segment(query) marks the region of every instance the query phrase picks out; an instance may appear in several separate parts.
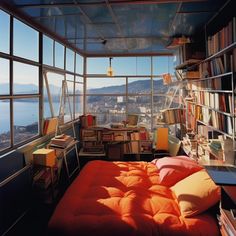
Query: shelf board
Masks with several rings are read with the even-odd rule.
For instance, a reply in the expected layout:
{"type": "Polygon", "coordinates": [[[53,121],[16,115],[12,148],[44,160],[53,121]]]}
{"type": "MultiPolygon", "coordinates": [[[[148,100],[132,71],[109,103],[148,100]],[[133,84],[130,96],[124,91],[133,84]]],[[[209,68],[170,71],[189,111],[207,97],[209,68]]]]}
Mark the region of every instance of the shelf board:
{"type": "Polygon", "coordinates": [[[213,59],[217,57],[219,57],[231,50],[235,48],[236,46],[236,42],[233,43],[225,48],[214,54],[205,59],[203,62],[206,62],[213,59]]]}
{"type": "Polygon", "coordinates": [[[233,91],[231,90],[220,90],[206,89],[185,89],[188,91],[206,92],[217,93],[233,93],[233,91]]]}
{"type": "Polygon", "coordinates": [[[226,136],[227,137],[231,138],[232,140],[233,136],[227,133],[225,133],[225,132],[218,129],[210,125],[209,125],[202,121],[198,120],[197,121],[197,122],[202,124],[217,132],[218,132],[226,136]]]}
{"type": "Polygon", "coordinates": [[[196,65],[200,63],[202,61],[198,59],[190,59],[181,64],[175,67],[176,70],[185,69],[186,69],[191,66],[191,67],[196,65]]]}

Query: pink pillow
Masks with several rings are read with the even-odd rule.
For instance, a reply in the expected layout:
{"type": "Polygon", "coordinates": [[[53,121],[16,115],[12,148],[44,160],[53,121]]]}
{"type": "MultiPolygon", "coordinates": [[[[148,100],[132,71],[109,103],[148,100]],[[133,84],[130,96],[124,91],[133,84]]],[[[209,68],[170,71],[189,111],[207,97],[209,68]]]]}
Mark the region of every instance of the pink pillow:
{"type": "Polygon", "coordinates": [[[196,161],[193,160],[186,156],[177,156],[175,157],[166,157],[159,159],[155,162],[153,162],[157,167],[160,173],[159,172],[160,180],[160,184],[167,186],[171,186],[175,184],[179,181],[192,174],[204,168],[199,165],[198,165],[196,161]]]}

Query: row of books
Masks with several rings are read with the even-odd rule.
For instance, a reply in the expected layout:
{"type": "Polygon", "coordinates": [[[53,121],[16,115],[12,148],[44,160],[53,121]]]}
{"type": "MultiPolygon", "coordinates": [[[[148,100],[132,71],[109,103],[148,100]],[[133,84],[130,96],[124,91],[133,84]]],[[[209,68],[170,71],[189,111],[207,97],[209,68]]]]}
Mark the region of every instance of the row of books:
{"type": "Polygon", "coordinates": [[[228,24],[215,34],[213,36],[209,36],[207,42],[207,52],[209,56],[214,54],[221,50],[230,45],[234,42],[236,42],[236,17],[233,17],[233,18],[228,24]]]}
{"type": "Polygon", "coordinates": [[[201,78],[205,78],[214,76],[226,73],[231,71],[235,71],[235,68],[233,60],[235,55],[233,53],[229,55],[225,54],[221,57],[216,58],[209,61],[204,62],[199,65],[199,73],[200,73],[199,77],[201,78]]]}
{"type": "Polygon", "coordinates": [[[195,81],[191,81],[193,82],[187,84],[187,89],[192,91],[193,90],[221,90],[225,91],[226,90],[231,91],[232,89],[232,80],[231,76],[222,76],[224,77],[219,77],[211,79],[195,81]]]}
{"type": "Polygon", "coordinates": [[[58,123],[58,118],[49,118],[51,119],[46,119],[44,122],[43,131],[43,135],[47,135],[53,133],[57,132],[56,131],[56,130],[58,123]]]}
{"type": "Polygon", "coordinates": [[[52,183],[53,185],[57,180],[57,174],[58,170],[57,167],[52,167],[52,173],[50,168],[41,168],[34,173],[33,181],[34,185],[34,187],[40,189],[44,190],[48,188],[52,183]],[[53,180],[53,183],[52,182],[53,180]]]}
{"type": "Polygon", "coordinates": [[[82,128],[93,127],[91,126],[96,126],[96,116],[90,115],[92,114],[86,114],[88,115],[83,115],[79,117],[80,120],[80,124],[82,128]]]}
{"type": "Polygon", "coordinates": [[[204,91],[197,91],[195,92],[196,102],[199,104],[201,104],[220,111],[233,114],[232,103],[232,94],[226,93],[216,93],[204,91]]]}
{"type": "Polygon", "coordinates": [[[173,109],[168,109],[162,110],[163,123],[164,122],[168,124],[183,123],[184,123],[185,119],[184,112],[184,110],[179,108],[171,108],[173,109]]]}
{"type": "Polygon", "coordinates": [[[232,219],[232,215],[230,211],[231,210],[226,209],[222,209],[221,207],[220,212],[220,219],[221,227],[224,229],[222,230],[227,232],[226,233],[225,235],[236,235],[236,229],[235,231],[236,225],[236,220],[234,219],[232,219]]]}
{"type": "Polygon", "coordinates": [[[132,140],[132,141],[125,144],[124,145],[124,153],[126,154],[130,154],[151,153],[152,151],[152,141],[144,141],[132,140]]]}

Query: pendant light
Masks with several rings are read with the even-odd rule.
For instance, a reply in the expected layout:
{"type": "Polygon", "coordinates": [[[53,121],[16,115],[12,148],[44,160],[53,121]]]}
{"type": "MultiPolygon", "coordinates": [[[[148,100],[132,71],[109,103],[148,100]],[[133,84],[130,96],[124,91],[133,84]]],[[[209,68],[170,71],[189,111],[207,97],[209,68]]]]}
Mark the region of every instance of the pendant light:
{"type": "Polygon", "coordinates": [[[114,72],[111,65],[111,60],[114,59],[110,57],[109,60],[109,66],[107,72],[107,76],[113,76],[114,74],[114,72]]]}

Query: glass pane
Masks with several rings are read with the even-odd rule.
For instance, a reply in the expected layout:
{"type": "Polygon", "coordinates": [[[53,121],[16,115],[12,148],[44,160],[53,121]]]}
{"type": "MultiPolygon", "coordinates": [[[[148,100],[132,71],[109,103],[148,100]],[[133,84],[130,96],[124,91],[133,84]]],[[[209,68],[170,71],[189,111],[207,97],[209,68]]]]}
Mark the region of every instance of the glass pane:
{"type": "Polygon", "coordinates": [[[72,111],[74,110],[73,103],[74,99],[73,101],[73,96],[69,96],[69,102],[67,97],[66,100],[64,114],[64,123],[66,123],[72,120],[74,116],[73,115],[74,112],[72,111]]]}
{"type": "Polygon", "coordinates": [[[161,109],[163,109],[167,108],[167,105],[169,104],[168,100],[169,101],[168,97],[163,94],[164,95],[157,95],[153,96],[153,113],[156,114],[154,113],[159,113],[161,109]]]}
{"type": "Polygon", "coordinates": [[[83,95],[83,84],[79,83],[75,83],[75,94],[78,95],[83,95]]]}
{"type": "Polygon", "coordinates": [[[75,96],[75,118],[77,118],[81,115],[83,114],[83,96],[75,96]]]}
{"type": "Polygon", "coordinates": [[[0,51],[9,54],[10,46],[10,16],[6,13],[4,11],[0,10],[0,33],[1,37],[0,44],[0,51]]]}
{"type": "Polygon", "coordinates": [[[137,62],[136,57],[117,57],[112,60],[112,67],[114,71],[114,75],[137,75],[137,62]]]}
{"type": "Polygon", "coordinates": [[[55,43],[55,67],[57,67],[63,69],[64,69],[64,46],[56,42],[55,43]]]}
{"type": "Polygon", "coordinates": [[[121,123],[121,122],[126,120],[126,116],[125,113],[119,113],[115,114],[114,112],[114,114],[110,113],[91,113],[91,114],[96,116],[96,119],[97,125],[101,125],[113,123],[121,123]]]}
{"type": "Polygon", "coordinates": [[[39,99],[37,98],[33,98],[27,99],[29,98],[25,99],[14,99],[13,103],[14,119],[14,144],[16,144],[27,140],[38,134],[39,126],[39,99]]]}
{"type": "Polygon", "coordinates": [[[164,94],[166,93],[168,89],[168,85],[163,85],[163,80],[158,78],[154,78],[153,81],[153,93],[156,94],[164,94]]]}
{"type": "Polygon", "coordinates": [[[75,55],[73,51],[67,48],[66,49],[66,70],[69,71],[74,72],[74,55],[75,55]]]}
{"type": "Polygon", "coordinates": [[[10,92],[10,85],[9,87],[10,83],[9,70],[9,60],[1,58],[0,59],[0,94],[3,95],[3,94],[8,95],[10,92]]]}
{"type": "Polygon", "coordinates": [[[48,65],[53,66],[53,40],[45,35],[43,35],[43,64],[44,64],[48,65]]]}
{"type": "Polygon", "coordinates": [[[151,113],[151,96],[147,96],[143,95],[145,96],[129,96],[128,99],[128,113],[132,114],[135,113],[151,113]]]}
{"type": "Polygon", "coordinates": [[[37,61],[39,60],[39,34],[37,31],[21,22],[14,18],[14,25],[13,30],[14,28],[13,47],[14,55],[25,58],[30,60],[37,61]]]}
{"type": "Polygon", "coordinates": [[[83,61],[84,63],[83,58],[81,55],[77,54],[76,55],[76,73],[81,74],[82,76],[83,72],[83,63],[84,65],[83,61]]]}
{"type": "Polygon", "coordinates": [[[151,57],[137,57],[137,75],[151,75],[151,57]]]}
{"type": "MultiPolygon", "coordinates": [[[[51,73],[47,73],[48,82],[49,84],[49,88],[52,100],[52,103],[55,115],[54,113],[54,115],[57,116],[59,115],[60,99],[61,93],[62,81],[64,80],[64,76],[60,74],[53,73],[49,72],[51,73]]],[[[50,109],[48,96],[45,84],[44,82],[44,118],[48,118],[53,116],[52,115],[50,109]]]]}
{"type": "Polygon", "coordinates": [[[39,69],[37,66],[33,66],[31,65],[18,62],[13,62],[13,93],[16,94],[38,94],[39,92],[39,69]]]}
{"type": "Polygon", "coordinates": [[[109,65],[109,58],[87,58],[87,74],[106,74],[107,69],[109,65]]]}
{"type": "Polygon", "coordinates": [[[121,94],[126,92],[126,79],[124,78],[87,78],[87,93],[90,94],[121,94]]]}
{"type": "Polygon", "coordinates": [[[159,75],[167,73],[174,74],[174,56],[161,56],[157,57],[153,57],[153,74],[155,75],[159,75]]]}
{"type": "Polygon", "coordinates": [[[67,81],[68,93],[69,94],[73,95],[74,91],[74,82],[70,81],[67,81]]]}
{"type": "Polygon", "coordinates": [[[116,117],[125,114],[126,110],[126,104],[125,97],[123,96],[104,96],[98,95],[100,96],[88,96],[87,99],[87,111],[90,113],[103,113],[106,118],[106,120],[112,120],[110,121],[114,122],[113,120],[117,118],[112,118],[113,116],[116,117]]]}
{"type": "Polygon", "coordinates": [[[151,79],[149,78],[128,78],[128,93],[137,94],[150,94],[151,92],[151,79]]]}
{"type": "Polygon", "coordinates": [[[0,151],[9,147],[10,147],[10,140],[11,136],[10,131],[10,100],[0,100],[0,115],[1,113],[0,120],[0,151]]]}

